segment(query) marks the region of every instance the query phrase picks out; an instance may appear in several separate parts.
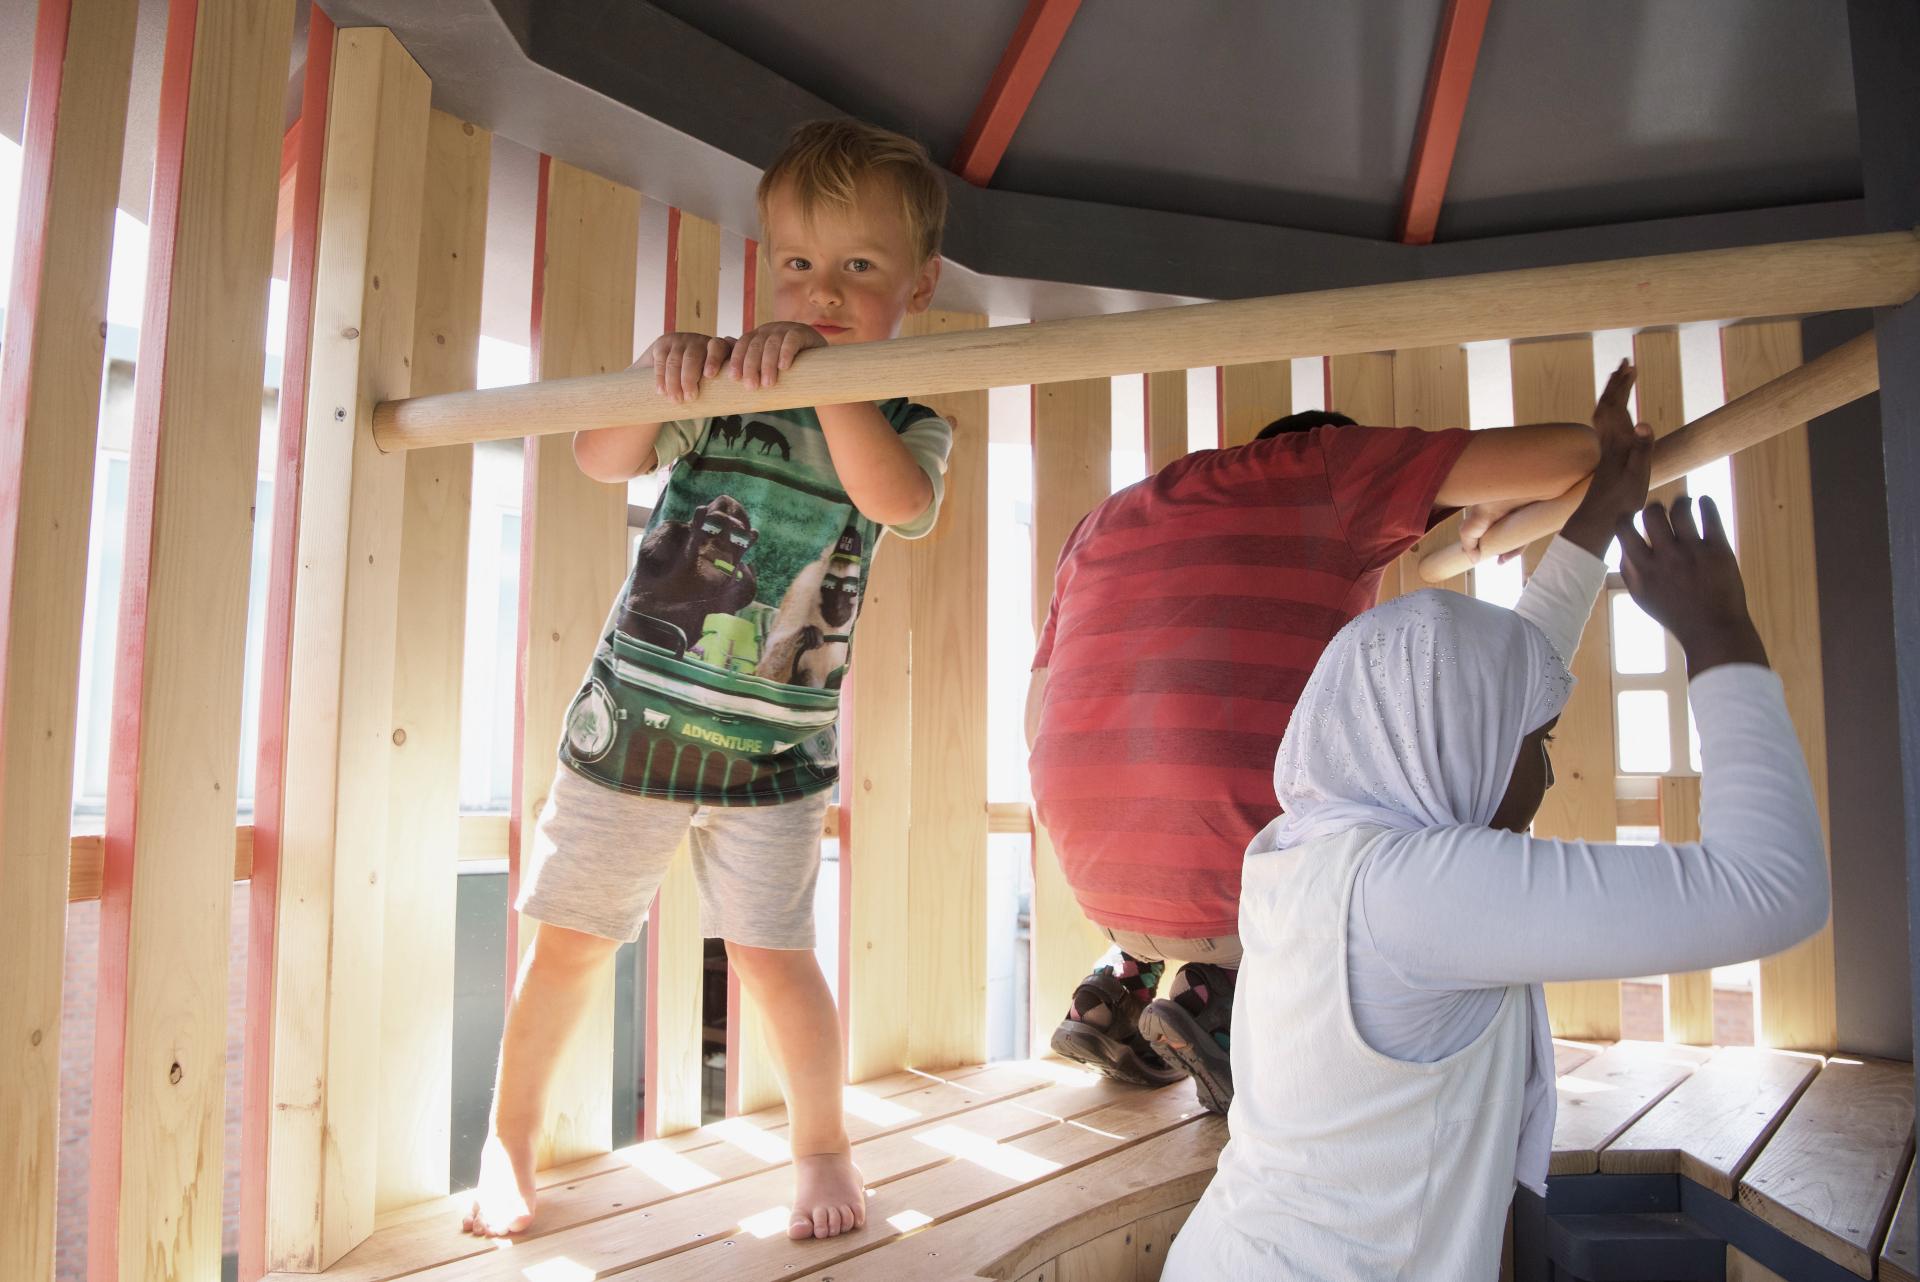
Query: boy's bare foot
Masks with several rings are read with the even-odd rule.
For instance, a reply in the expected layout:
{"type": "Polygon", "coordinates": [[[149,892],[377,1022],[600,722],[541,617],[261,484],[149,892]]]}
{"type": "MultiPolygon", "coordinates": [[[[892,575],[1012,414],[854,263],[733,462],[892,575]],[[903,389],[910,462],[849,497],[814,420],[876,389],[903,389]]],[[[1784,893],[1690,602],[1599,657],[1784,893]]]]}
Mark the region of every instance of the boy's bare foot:
{"type": "Polygon", "coordinates": [[[478,1184],[474,1191],[472,1204],[463,1222],[464,1231],[480,1237],[504,1237],[524,1231],[533,1221],[536,1197],[534,1185],[534,1143],[530,1140],[509,1145],[497,1135],[489,1135],[483,1150],[478,1184]]]}
{"type": "Polygon", "coordinates": [[[866,1196],[861,1175],[846,1152],[834,1152],[795,1157],[793,1161],[796,1185],[789,1234],[792,1239],[827,1238],[864,1227],[866,1222],[866,1196]]]}

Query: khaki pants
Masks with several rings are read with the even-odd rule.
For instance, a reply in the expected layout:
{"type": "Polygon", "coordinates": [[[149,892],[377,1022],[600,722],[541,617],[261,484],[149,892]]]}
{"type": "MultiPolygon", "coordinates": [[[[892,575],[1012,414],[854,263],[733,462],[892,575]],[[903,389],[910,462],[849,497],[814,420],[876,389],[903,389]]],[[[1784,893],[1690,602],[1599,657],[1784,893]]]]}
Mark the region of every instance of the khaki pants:
{"type": "Polygon", "coordinates": [[[1242,945],[1237,935],[1200,939],[1181,939],[1151,936],[1137,932],[1117,931],[1099,927],[1102,933],[1127,954],[1137,958],[1181,963],[1194,962],[1215,965],[1231,969],[1238,968],[1242,957],[1242,945]]]}

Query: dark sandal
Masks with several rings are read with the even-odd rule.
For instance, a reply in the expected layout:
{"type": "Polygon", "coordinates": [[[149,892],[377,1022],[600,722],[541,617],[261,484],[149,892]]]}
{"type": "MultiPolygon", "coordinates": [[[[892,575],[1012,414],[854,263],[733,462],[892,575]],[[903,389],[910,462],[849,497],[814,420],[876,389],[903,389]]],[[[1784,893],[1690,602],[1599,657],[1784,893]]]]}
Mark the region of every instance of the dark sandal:
{"type": "Polygon", "coordinates": [[[1157,1054],[1138,1031],[1140,1004],[1124,984],[1105,967],[1084,979],[1074,994],[1074,1009],[1084,1012],[1096,1005],[1105,1005],[1112,1014],[1112,1024],[1102,1029],[1080,1019],[1066,1018],[1056,1027],[1051,1039],[1052,1052],[1119,1081],[1152,1089],[1176,1083],[1187,1075],[1183,1068],[1157,1054]]]}
{"type": "Polygon", "coordinates": [[[1205,1109],[1225,1116],[1234,1097],[1230,1053],[1219,1045],[1213,1033],[1229,1029],[1235,974],[1216,966],[1193,964],[1200,980],[1209,986],[1209,999],[1196,1014],[1176,999],[1156,999],[1139,1016],[1139,1032],[1164,1059],[1179,1064],[1194,1081],[1198,1100],[1205,1109]]]}

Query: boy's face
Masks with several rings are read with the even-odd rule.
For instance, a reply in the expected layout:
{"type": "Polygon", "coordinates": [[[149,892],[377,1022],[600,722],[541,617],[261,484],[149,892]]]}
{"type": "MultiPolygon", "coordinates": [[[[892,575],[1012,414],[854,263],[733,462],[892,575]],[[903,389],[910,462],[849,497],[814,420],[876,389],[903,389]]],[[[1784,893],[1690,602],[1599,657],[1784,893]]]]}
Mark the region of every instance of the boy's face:
{"type": "Polygon", "coordinates": [[[768,194],[764,233],[768,267],[772,274],[774,319],[811,325],[833,346],[895,338],[905,316],[927,309],[940,273],[938,256],[923,262],[917,258],[896,196],[879,183],[863,184],[855,206],[846,210],[822,203],[808,219],[790,190],[783,185],[768,194]]]}

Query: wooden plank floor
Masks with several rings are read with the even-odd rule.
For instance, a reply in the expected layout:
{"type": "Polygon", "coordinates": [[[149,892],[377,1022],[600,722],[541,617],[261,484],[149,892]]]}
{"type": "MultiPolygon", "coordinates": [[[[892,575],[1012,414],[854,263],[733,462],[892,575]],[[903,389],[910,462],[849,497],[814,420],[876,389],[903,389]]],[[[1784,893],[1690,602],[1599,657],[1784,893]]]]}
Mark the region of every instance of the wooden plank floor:
{"type": "MultiPolygon", "coordinates": [[[[542,1172],[538,1225],[511,1245],[481,1242],[459,1232],[461,1198],[440,1199],[385,1216],[374,1236],[323,1276],[348,1282],[585,1282],[662,1282],[723,1277],[741,1282],[907,1282],[921,1278],[1056,1282],[1116,1278],[1154,1282],[1173,1236],[1210,1178],[1227,1128],[1198,1110],[1190,1086],[1136,1091],[1051,1060],[886,1077],[848,1090],[848,1122],[871,1197],[867,1229],[827,1241],[792,1243],[785,1238],[790,1183],[784,1109],[773,1109],[542,1172]]],[[[1889,1235],[1911,1162],[1911,1067],[1732,1047],[1724,1050],[1631,1041],[1608,1045],[1556,1043],[1560,1101],[1554,1173],[1675,1172],[1740,1201],[1791,1236],[1855,1270],[1885,1249],[1896,1267],[1911,1257],[1911,1210],[1889,1235]]]]}

